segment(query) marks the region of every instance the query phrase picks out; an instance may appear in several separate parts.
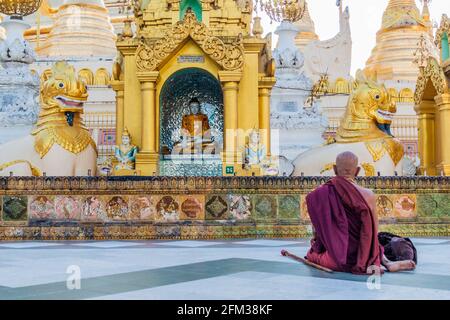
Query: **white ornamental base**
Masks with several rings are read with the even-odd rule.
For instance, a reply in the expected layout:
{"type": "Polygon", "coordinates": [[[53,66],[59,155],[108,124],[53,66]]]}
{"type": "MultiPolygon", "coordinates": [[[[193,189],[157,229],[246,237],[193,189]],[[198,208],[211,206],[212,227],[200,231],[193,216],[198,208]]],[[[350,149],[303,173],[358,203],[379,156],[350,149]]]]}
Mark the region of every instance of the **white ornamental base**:
{"type": "Polygon", "coordinates": [[[316,147],[322,146],[324,142],[322,135],[325,129],[319,125],[315,128],[289,129],[276,129],[272,130],[271,140],[272,152],[273,155],[280,155],[286,157],[289,161],[293,161],[295,159],[301,154],[316,147]]]}

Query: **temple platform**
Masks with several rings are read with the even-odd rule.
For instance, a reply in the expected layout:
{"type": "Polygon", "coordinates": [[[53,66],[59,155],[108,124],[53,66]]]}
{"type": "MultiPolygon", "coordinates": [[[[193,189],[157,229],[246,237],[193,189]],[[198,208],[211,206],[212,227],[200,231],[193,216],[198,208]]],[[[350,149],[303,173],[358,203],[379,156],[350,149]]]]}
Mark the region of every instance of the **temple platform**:
{"type": "MultiPolygon", "coordinates": [[[[325,177],[145,177],[132,176],[128,177],[16,177],[0,178],[0,199],[2,203],[0,226],[0,240],[154,240],[169,239],[202,240],[248,238],[301,238],[310,236],[312,231],[305,201],[306,195],[329,179],[325,177]]],[[[371,177],[358,179],[359,184],[373,190],[377,196],[377,213],[381,231],[391,232],[402,236],[429,237],[450,236],[450,178],[446,177],[371,177]]]]}
{"type": "Polygon", "coordinates": [[[170,176],[181,177],[185,176],[189,177],[196,176],[202,177],[213,176],[217,177],[222,175],[222,161],[220,155],[210,155],[206,154],[198,155],[191,155],[187,154],[185,155],[179,154],[181,155],[164,155],[159,162],[160,173],[164,176],[170,176]]]}
{"type": "Polygon", "coordinates": [[[418,265],[415,271],[400,273],[385,273],[381,278],[378,288],[369,289],[367,282],[368,277],[341,273],[329,274],[309,267],[281,256],[280,249],[286,249],[298,255],[304,255],[307,251],[309,239],[241,239],[198,241],[52,241],[0,242],[1,270],[0,277],[0,299],[133,299],[214,300],[219,299],[242,300],[260,299],[275,300],[312,299],[385,299],[389,300],[404,299],[450,299],[450,238],[412,238],[418,252],[418,265]],[[69,289],[66,282],[76,271],[80,276],[79,289],[69,289]]]}

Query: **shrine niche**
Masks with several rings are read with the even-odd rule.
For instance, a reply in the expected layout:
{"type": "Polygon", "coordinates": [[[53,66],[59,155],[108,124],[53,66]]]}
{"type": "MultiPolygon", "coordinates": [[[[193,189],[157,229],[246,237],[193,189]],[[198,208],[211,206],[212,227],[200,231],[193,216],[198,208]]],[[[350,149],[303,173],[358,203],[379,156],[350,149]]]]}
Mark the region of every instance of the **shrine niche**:
{"type": "Polygon", "coordinates": [[[121,70],[112,83],[117,95],[117,133],[127,128],[139,150],[136,159],[136,172],[140,175],[163,175],[218,176],[239,174],[241,167],[246,136],[253,128],[264,131],[262,140],[269,145],[270,139],[270,91],[275,81],[272,67],[271,40],[251,35],[248,8],[240,8],[234,1],[225,0],[222,6],[213,1],[201,1],[201,22],[195,8],[188,8],[181,14],[184,1],[160,1],[151,1],[136,18],[138,28],[133,36],[120,37],[117,46],[122,57],[116,70],[121,70]],[[215,17],[222,17],[221,23],[215,17]]]}
{"type": "Polygon", "coordinates": [[[449,78],[450,76],[449,59],[440,64],[435,58],[429,58],[426,67],[421,68],[415,91],[415,109],[418,115],[419,145],[419,154],[421,162],[420,169],[420,174],[427,175],[450,175],[450,152],[449,148],[450,144],[449,138],[450,134],[450,130],[449,125],[444,125],[450,121],[450,85],[449,78]]]}

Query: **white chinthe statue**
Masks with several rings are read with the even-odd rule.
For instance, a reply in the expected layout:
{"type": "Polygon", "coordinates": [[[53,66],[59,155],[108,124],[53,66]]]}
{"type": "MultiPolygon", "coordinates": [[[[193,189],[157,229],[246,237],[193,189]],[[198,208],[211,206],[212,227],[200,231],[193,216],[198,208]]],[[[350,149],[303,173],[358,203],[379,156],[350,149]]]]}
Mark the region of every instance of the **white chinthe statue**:
{"type": "Polygon", "coordinates": [[[335,141],[330,144],[310,150],[300,155],[293,163],[295,167],[293,176],[298,176],[302,174],[306,176],[333,176],[333,166],[337,155],[342,152],[350,151],[356,154],[366,176],[373,176],[379,173],[383,176],[403,175],[402,160],[404,153],[404,148],[400,141],[393,137],[390,131],[390,126],[396,111],[396,107],[385,87],[365,77],[362,71],[358,71],[355,89],[349,98],[345,114],[338,129],[335,141]]]}
{"type": "Polygon", "coordinates": [[[76,77],[74,68],[65,62],[58,62],[53,66],[51,76],[42,84],[40,95],[41,109],[36,126],[30,135],[18,140],[9,142],[0,146],[0,175],[5,176],[12,174],[18,176],[44,175],[44,173],[48,176],[80,176],[95,175],[97,154],[96,145],[89,132],[84,126],[81,118],[84,108],[84,104],[87,100],[88,96],[85,84],[76,77]]]}

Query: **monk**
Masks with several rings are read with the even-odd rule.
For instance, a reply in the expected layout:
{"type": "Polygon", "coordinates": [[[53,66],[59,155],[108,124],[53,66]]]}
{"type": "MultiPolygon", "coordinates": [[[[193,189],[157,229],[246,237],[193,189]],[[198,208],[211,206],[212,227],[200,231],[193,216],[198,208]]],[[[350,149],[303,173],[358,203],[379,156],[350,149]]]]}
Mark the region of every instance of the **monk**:
{"type": "Polygon", "coordinates": [[[355,179],[360,170],[357,156],[349,151],[338,155],[334,167],[336,177],[315,190],[306,197],[308,210],[314,229],[314,237],[311,241],[311,247],[306,257],[309,261],[338,272],[349,272],[357,274],[373,274],[377,267],[381,272],[381,265],[391,272],[415,269],[415,264],[413,260],[393,261],[388,260],[384,254],[383,248],[378,242],[378,222],[375,209],[376,205],[374,193],[370,190],[357,185],[355,179]]]}

